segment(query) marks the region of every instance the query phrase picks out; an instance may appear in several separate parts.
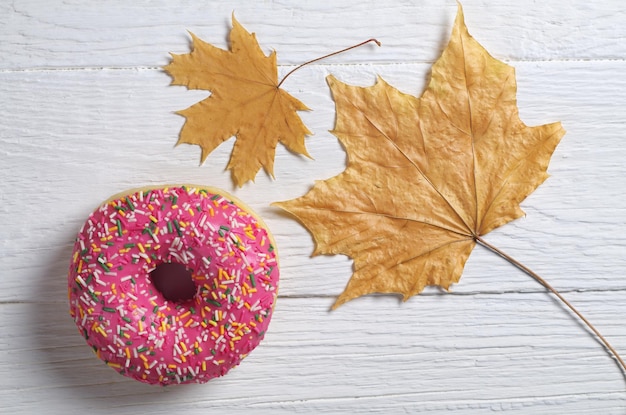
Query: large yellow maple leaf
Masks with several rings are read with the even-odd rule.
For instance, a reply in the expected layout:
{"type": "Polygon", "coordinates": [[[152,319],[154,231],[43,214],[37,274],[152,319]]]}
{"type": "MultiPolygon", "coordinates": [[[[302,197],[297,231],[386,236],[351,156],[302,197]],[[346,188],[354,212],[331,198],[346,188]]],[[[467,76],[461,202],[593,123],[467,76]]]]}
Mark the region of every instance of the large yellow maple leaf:
{"type": "Polygon", "coordinates": [[[201,164],[218,145],[236,135],[236,141],[227,167],[231,172],[235,184],[240,187],[248,181],[253,180],[262,166],[272,177],[275,151],[278,141],[293,152],[308,156],[304,142],[305,136],[311,134],[295,111],[308,110],[304,104],[279,87],[275,51],[268,56],[263,53],[254,35],[247,31],[232,15],[233,28],[230,33],[230,50],[223,50],[203,41],[191,33],[194,48],[191,53],[179,55],[172,54],[172,61],[164,68],[173,78],[172,85],[182,85],[190,89],[206,90],[212,92],[209,97],[178,113],[186,118],[177,143],[197,144],[202,148],[201,164]]]}
{"type": "Polygon", "coordinates": [[[466,261],[480,236],[524,214],[518,205],[548,177],[546,172],[551,155],[565,132],[559,123],[528,128],[519,118],[516,100],[516,82],[513,68],[494,58],[468,33],[460,5],[449,43],[433,67],[430,82],[420,98],[402,93],[379,78],[375,85],[366,88],[347,85],[329,75],[328,80],[337,109],[336,125],[333,131],[348,153],[347,169],[338,176],[319,182],[303,197],[275,204],[296,216],[313,235],[316,245],[314,254],[346,254],[354,260],[353,274],[344,291],[335,302],[334,308],[356,297],[371,293],[399,293],[406,299],[420,292],[428,285],[447,287],[459,280],[466,261]]]}

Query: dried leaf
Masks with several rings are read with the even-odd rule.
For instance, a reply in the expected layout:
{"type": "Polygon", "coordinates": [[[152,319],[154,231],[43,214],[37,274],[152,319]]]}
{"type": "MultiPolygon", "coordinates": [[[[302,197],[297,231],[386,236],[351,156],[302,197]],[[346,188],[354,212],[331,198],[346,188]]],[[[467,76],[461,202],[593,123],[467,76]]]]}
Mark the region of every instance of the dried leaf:
{"type": "Polygon", "coordinates": [[[227,169],[231,170],[233,181],[239,186],[253,179],[262,166],[269,175],[273,176],[273,166],[276,146],[279,141],[293,152],[308,156],[304,142],[305,136],[311,134],[295,111],[308,109],[303,103],[278,87],[276,53],[265,56],[254,35],[246,31],[232,15],[233,28],[230,33],[230,50],[226,51],[203,41],[191,33],[194,48],[191,53],[179,55],[172,54],[172,62],[163,68],[173,77],[172,85],[183,85],[190,89],[206,90],[212,92],[209,97],[177,113],[187,118],[177,143],[197,144],[202,148],[201,163],[220,144],[235,135],[236,140],[227,169]]]}
{"type": "Polygon", "coordinates": [[[328,80],[336,105],[337,115],[334,132],[348,153],[347,169],[338,176],[319,182],[303,197],[275,204],[296,216],[313,235],[316,245],[314,254],[346,254],[354,260],[353,274],[345,290],[335,302],[334,308],[356,297],[371,293],[399,293],[406,299],[421,292],[427,284],[447,288],[460,279],[464,265],[476,243],[476,238],[522,215],[519,204],[548,177],[546,172],[551,155],[565,132],[559,123],[528,128],[519,118],[516,100],[516,83],[513,68],[495,59],[468,34],[460,5],[449,44],[433,67],[429,84],[420,98],[402,93],[379,78],[375,85],[366,88],[347,85],[329,75],[328,80]]]}

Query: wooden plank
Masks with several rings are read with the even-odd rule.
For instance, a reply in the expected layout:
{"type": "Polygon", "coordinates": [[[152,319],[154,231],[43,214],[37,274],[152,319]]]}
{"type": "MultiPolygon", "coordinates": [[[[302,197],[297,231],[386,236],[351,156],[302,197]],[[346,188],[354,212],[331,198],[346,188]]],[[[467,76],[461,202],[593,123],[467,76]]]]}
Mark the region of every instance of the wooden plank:
{"type": "MultiPolygon", "coordinates": [[[[265,51],[277,50],[280,64],[297,64],[373,37],[383,42],[384,48],[368,48],[335,58],[329,62],[340,63],[402,62],[433,62],[448,38],[456,11],[456,1],[362,1],[336,0],[331,3],[277,1],[252,3],[241,0],[203,3],[160,1],[130,3],[120,0],[94,4],[78,1],[54,1],[20,0],[0,3],[0,69],[91,67],[154,67],[167,63],[169,52],[186,53],[189,40],[185,30],[190,30],[208,41],[224,46],[233,10],[243,25],[256,33],[265,51]]],[[[463,4],[471,33],[498,57],[510,60],[618,59],[625,57],[626,11],[621,0],[590,2],[586,0],[529,2],[485,2],[478,0],[465,0],[463,4]]]]}
{"type": "MultiPolygon", "coordinates": [[[[158,70],[103,70],[0,73],[0,82],[0,154],[0,194],[4,195],[0,213],[0,271],[5,289],[0,292],[0,301],[24,301],[33,297],[33,283],[39,287],[35,295],[65,296],[64,278],[69,261],[73,236],[93,208],[114,193],[149,184],[172,183],[195,183],[213,185],[235,193],[264,217],[277,238],[282,266],[281,294],[290,296],[339,295],[351,273],[351,262],[342,256],[309,258],[313,248],[311,236],[297,223],[268,203],[300,196],[317,180],[337,175],[345,166],[345,154],[335,138],[328,133],[334,121],[334,106],[323,78],[330,72],[347,81],[368,85],[377,72],[406,92],[419,94],[428,70],[428,64],[316,67],[303,70],[287,87],[314,110],[302,116],[315,134],[306,141],[314,160],[294,156],[278,146],[275,183],[261,172],[256,182],[238,190],[233,189],[228,173],[224,173],[233,139],[221,146],[202,167],[198,167],[199,150],[194,146],[173,147],[183,120],[171,112],[186,107],[204,95],[168,86],[169,78],[158,70]]],[[[568,132],[557,150],[550,167],[551,178],[522,204],[528,215],[488,235],[489,240],[532,268],[562,290],[591,289],[624,289],[626,233],[626,195],[623,191],[626,152],[621,135],[626,123],[625,63],[621,62],[518,63],[521,116],[530,125],[561,120],[568,132]]],[[[470,258],[461,283],[452,287],[454,292],[542,291],[541,287],[496,256],[478,247],[470,258]]]]}
{"type": "MultiPolygon", "coordinates": [[[[329,298],[280,299],[266,339],[244,362],[225,377],[204,385],[163,388],[144,385],[120,376],[97,359],[77,332],[62,302],[0,304],[0,327],[4,340],[0,344],[0,406],[15,414],[30,414],[46,406],[53,413],[146,413],[161,414],[184,411],[197,413],[228,408],[229,413],[348,413],[368,410],[374,413],[403,412],[468,414],[499,410],[515,413],[552,414],[618,414],[626,407],[623,376],[599,344],[550,298],[538,293],[509,293],[496,295],[434,296],[391,307],[379,298],[367,298],[332,313],[328,312],[329,298]]],[[[626,349],[626,337],[623,330],[623,305],[626,300],[625,290],[599,293],[573,293],[572,297],[618,348],[626,349]]]]}

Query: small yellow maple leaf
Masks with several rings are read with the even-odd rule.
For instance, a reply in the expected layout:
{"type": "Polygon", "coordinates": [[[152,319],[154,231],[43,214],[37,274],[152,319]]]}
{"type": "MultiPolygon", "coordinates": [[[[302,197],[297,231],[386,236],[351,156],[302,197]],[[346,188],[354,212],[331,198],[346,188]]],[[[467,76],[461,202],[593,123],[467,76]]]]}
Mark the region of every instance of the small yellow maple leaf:
{"type": "Polygon", "coordinates": [[[218,145],[236,135],[236,141],[227,167],[231,172],[235,184],[240,187],[245,183],[254,179],[261,167],[273,177],[273,166],[276,146],[279,141],[293,152],[308,156],[304,141],[306,136],[311,134],[295,111],[309,110],[304,104],[279,87],[275,51],[268,56],[263,53],[254,35],[247,31],[232,15],[233,28],[230,33],[230,51],[224,50],[203,41],[191,33],[194,48],[191,53],[179,55],[172,54],[172,60],[164,69],[173,77],[172,85],[182,85],[190,89],[206,90],[212,92],[209,97],[178,113],[186,118],[177,145],[183,143],[199,145],[202,149],[201,164],[218,145]]]}
{"type": "Polygon", "coordinates": [[[446,288],[459,280],[466,262],[479,237],[524,214],[518,205],[549,176],[546,172],[551,155],[565,132],[559,122],[530,128],[520,120],[516,104],[516,82],[513,68],[494,58],[467,32],[460,4],[449,44],[432,68],[431,81],[420,98],[402,93],[379,78],[374,86],[364,88],[347,85],[329,75],[328,80],[336,105],[337,115],[334,132],[348,153],[347,169],[338,176],[319,182],[303,197],[274,204],[296,216],[313,235],[316,245],[314,254],[346,254],[354,260],[353,275],[333,308],[359,296],[371,293],[400,293],[405,300],[432,284],[446,288]]]}

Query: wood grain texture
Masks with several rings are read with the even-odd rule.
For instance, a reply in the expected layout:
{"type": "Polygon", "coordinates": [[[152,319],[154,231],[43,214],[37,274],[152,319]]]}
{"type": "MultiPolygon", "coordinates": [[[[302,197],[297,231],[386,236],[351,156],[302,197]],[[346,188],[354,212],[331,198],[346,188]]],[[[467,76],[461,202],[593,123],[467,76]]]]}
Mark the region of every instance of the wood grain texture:
{"type": "MultiPolygon", "coordinates": [[[[344,82],[370,86],[378,74],[404,92],[420,95],[433,62],[447,40],[456,9],[455,1],[440,1],[226,2],[202,3],[158,1],[88,3],[33,0],[0,3],[0,332],[0,413],[21,414],[125,413],[329,413],[424,413],[481,414],[492,410],[523,414],[622,414],[626,412],[626,378],[594,338],[539,285],[501,259],[477,246],[459,283],[447,294],[433,288],[403,304],[394,296],[372,296],[352,301],[331,314],[328,309],[348,280],[352,263],[342,256],[309,258],[313,247],[310,235],[297,223],[268,203],[300,196],[316,181],[340,173],[345,165],[345,154],[331,133],[335,108],[324,78],[331,73],[344,82]],[[265,342],[232,373],[206,385],[166,388],[149,387],[119,376],[96,359],[78,334],[67,312],[65,280],[74,235],[91,210],[115,192],[144,185],[181,182],[204,183],[226,189],[254,208],[267,222],[277,239],[281,261],[281,291],[274,318],[265,342]],[[277,50],[282,75],[301,61],[376,36],[384,47],[367,47],[300,70],[283,87],[314,110],[301,115],[314,134],[306,142],[314,161],[293,155],[279,145],[275,167],[275,182],[261,173],[255,183],[234,190],[225,168],[234,140],[227,141],[199,167],[199,148],[191,146],[174,147],[183,119],[172,112],[190,105],[207,94],[168,86],[171,80],[158,66],[167,63],[169,52],[187,52],[189,45],[188,29],[210,42],[225,46],[231,11],[246,28],[257,33],[264,50],[277,50]]],[[[551,178],[522,204],[527,216],[490,233],[487,239],[543,276],[586,314],[621,352],[626,355],[626,147],[623,140],[626,129],[626,8],[617,0],[595,3],[582,1],[512,2],[468,0],[463,3],[469,30],[494,56],[516,67],[520,116],[529,126],[561,120],[567,132],[550,165],[551,178]]]]}
{"type": "MultiPolygon", "coordinates": [[[[0,38],[1,69],[50,67],[153,66],[166,64],[168,51],[179,52],[185,51],[188,40],[184,30],[190,30],[202,38],[225,46],[231,12],[263,41],[265,50],[276,49],[279,53],[279,64],[296,64],[372,37],[378,37],[385,45],[384,49],[371,54],[366,50],[335,58],[333,62],[354,63],[414,61],[434,61],[443,47],[456,11],[456,2],[451,0],[401,0],[382,2],[345,0],[329,2],[277,0],[250,5],[247,1],[176,2],[140,0],[129,4],[122,0],[114,0],[96,4],[73,0],[64,1],[14,0],[0,4],[0,22],[3,27],[0,38]]],[[[482,40],[489,50],[499,51],[500,59],[523,60],[620,59],[626,54],[626,45],[622,39],[626,10],[618,0],[613,0],[595,4],[581,0],[569,1],[518,2],[470,0],[463,2],[470,32],[482,40]]]]}
{"type": "MultiPolygon", "coordinates": [[[[463,413],[508,409],[513,413],[618,413],[624,402],[622,378],[607,375],[617,371],[614,363],[598,352],[598,343],[586,334],[557,303],[542,293],[511,293],[503,295],[483,294],[430,296],[414,302],[389,306],[383,298],[369,297],[332,313],[327,312],[332,300],[325,298],[283,298],[278,302],[271,330],[262,345],[240,366],[225,377],[205,385],[161,388],[141,384],[121,377],[98,361],[84,344],[72,322],[67,319],[65,302],[35,302],[4,305],[1,309],[4,329],[12,334],[9,344],[1,348],[0,363],[8,375],[2,378],[2,402],[12,404],[10,413],[29,414],[39,405],[48,404],[59,413],[78,413],[87,409],[92,413],[172,412],[188,409],[191,413],[228,408],[228,413],[246,413],[251,409],[266,413],[351,413],[368,410],[377,413],[409,411],[432,413],[447,411],[463,413]],[[462,318],[445,318],[460,311],[464,311],[462,318]]],[[[602,320],[601,329],[617,340],[624,321],[618,316],[626,298],[623,292],[570,294],[591,319],[602,320]]],[[[626,340],[622,337],[617,346],[626,347],[626,340]]]]}

